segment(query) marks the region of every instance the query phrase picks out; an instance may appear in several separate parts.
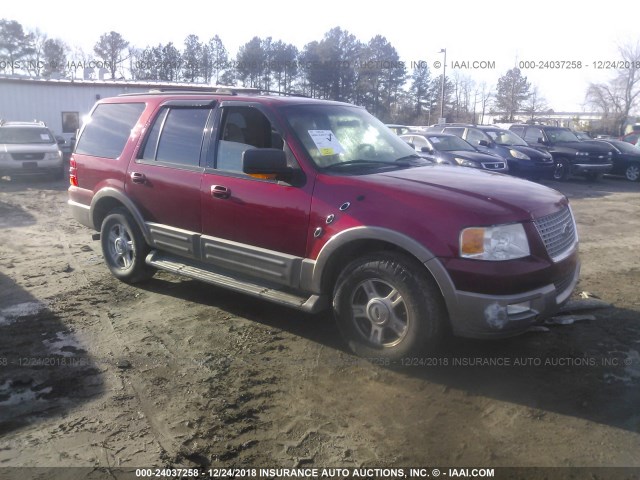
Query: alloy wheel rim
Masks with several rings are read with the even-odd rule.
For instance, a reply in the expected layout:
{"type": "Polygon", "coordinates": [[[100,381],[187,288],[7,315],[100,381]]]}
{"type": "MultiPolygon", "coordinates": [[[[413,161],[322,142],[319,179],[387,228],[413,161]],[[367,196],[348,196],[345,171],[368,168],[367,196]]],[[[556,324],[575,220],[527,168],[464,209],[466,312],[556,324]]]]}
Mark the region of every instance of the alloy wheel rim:
{"type": "Polygon", "coordinates": [[[379,278],[373,278],[361,282],[354,290],[351,300],[352,318],[358,333],[371,344],[382,347],[392,347],[400,343],[407,335],[409,324],[408,308],[403,297],[393,285],[379,278]]]}
{"type": "Polygon", "coordinates": [[[133,237],[126,227],[122,224],[118,223],[118,224],[113,225],[109,231],[107,240],[108,248],[108,253],[114,265],[123,270],[129,269],[133,264],[135,255],[133,237]]]}

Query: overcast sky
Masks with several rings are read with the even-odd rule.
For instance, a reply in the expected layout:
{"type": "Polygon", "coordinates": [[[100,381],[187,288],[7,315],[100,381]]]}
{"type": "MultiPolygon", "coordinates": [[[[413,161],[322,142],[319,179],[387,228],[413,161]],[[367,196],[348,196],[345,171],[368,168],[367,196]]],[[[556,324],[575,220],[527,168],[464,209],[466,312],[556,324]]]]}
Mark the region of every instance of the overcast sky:
{"type": "Polygon", "coordinates": [[[582,67],[573,70],[534,68],[521,70],[555,111],[582,111],[587,84],[592,81],[606,81],[615,71],[594,68],[594,62],[618,60],[617,45],[640,41],[640,5],[636,2],[583,2],[579,5],[562,1],[533,0],[523,3],[488,0],[374,2],[328,0],[313,2],[282,0],[263,1],[199,2],[184,0],[177,2],[155,2],[112,0],[104,2],[72,2],[3,0],[0,18],[18,21],[27,29],[39,28],[50,37],[62,39],[72,47],[81,47],[88,55],[102,33],[115,30],[133,45],[140,48],[172,42],[181,49],[186,36],[193,33],[205,41],[217,33],[232,55],[254,36],[267,37],[293,44],[300,49],[308,42],[321,39],[326,32],[337,26],[347,30],[364,43],[377,34],[385,36],[406,63],[421,60],[428,61],[435,76],[442,72],[432,67],[434,62],[443,60],[442,47],[447,49],[447,76],[454,62],[495,62],[495,69],[459,69],[460,73],[495,86],[498,78],[519,62],[570,61],[582,62],[582,67]]]}

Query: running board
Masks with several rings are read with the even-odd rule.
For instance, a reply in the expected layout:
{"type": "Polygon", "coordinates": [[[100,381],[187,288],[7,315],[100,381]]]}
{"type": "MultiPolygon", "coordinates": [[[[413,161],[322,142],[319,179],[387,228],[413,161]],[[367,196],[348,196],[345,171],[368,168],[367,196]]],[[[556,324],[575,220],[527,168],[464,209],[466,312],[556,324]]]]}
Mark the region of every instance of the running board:
{"type": "Polygon", "coordinates": [[[307,297],[300,296],[265,285],[248,281],[225,274],[218,273],[211,269],[202,268],[201,263],[197,266],[192,263],[185,263],[185,260],[167,253],[154,250],[146,256],[146,263],[150,266],[235,291],[247,294],[276,303],[311,313],[319,312],[328,306],[327,297],[319,295],[311,295],[307,297]]]}

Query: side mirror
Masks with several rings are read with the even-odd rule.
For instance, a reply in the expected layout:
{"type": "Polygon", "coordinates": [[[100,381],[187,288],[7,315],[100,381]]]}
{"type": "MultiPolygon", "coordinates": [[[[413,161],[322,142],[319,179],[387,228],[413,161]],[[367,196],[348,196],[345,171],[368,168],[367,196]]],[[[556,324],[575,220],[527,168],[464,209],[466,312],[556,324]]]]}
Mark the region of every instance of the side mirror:
{"type": "Polygon", "coordinates": [[[257,149],[249,149],[244,151],[242,157],[242,171],[247,174],[258,178],[271,179],[275,179],[279,177],[284,177],[291,176],[293,169],[287,166],[287,161],[285,152],[279,149],[263,148],[257,149]]]}
{"type": "Polygon", "coordinates": [[[423,146],[425,147],[421,147],[420,151],[424,153],[433,153],[433,149],[427,146],[423,146]]]}
{"type": "Polygon", "coordinates": [[[547,143],[542,136],[537,139],[537,143],[544,144],[546,144],[547,143]]]}
{"type": "Polygon", "coordinates": [[[479,140],[478,143],[479,146],[488,147],[490,145],[488,141],[484,140],[479,140]]]}

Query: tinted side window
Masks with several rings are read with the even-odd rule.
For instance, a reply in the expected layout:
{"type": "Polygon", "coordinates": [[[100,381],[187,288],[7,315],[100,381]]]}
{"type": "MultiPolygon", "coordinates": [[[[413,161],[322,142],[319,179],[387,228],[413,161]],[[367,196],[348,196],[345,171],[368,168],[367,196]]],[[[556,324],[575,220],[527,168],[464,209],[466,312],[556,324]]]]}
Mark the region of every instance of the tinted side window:
{"type": "Polygon", "coordinates": [[[524,131],[524,127],[511,127],[510,130],[522,138],[524,131]]]}
{"type": "Polygon", "coordinates": [[[539,128],[528,128],[526,131],[524,139],[525,141],[533,143],[538,143],[538,139],[543,138],[544,138],[543,131],[539,128]]]}
{"type": "Polygon", "coordinates": [[[413,142],[415,146],[420,148],[424,147],[428,147],[428,142],[424,138],[419,136],[415,136],[414,138],[413,136],[413,142]]]}
{"type": "Polygon", "coordinates": [[[155,161],[179,165],[198,166],[200,161],[200,155],[202,147],[204,130],[210,110],[199,108],[176,108],[174,109],[165,109],[158,115],[148,136],[142,154],[144,160],[155,161]]]}
{"type": "Polygon", "coordinates": [[[242,173],[242,155],[247,149],[264,148],[272,148],[283,149],[284,144],[281,136],[272,126],[270,122],[259,110],[249,107],[227,107],[223,113],[222,127],[216,155],[216,168],[220,170],[242,173]]]}
{"type": "Polygon", "coordinates": [[[487,142],[491,140],[482,132],[473,129],[469,129],[468,131],[466,140],[470,143],[475,146],[478,145],[479,141],[483,140],[487,142]]]}
{"type": "Polygon", "coordinates": [[[443,129],[443,133],[446,133],[455,135],[462,138],[462,137],[464,133],[464,128],[456,127],[448,127],[443,129]]]}
{"type": "Polygon", "coordinates": [[[117,104],[100,104],[94,111],[90,121],[85,127],[76,147],[76,153],[106,158],[116,158],[121,154],[133,128],[145,107],[145,103],[119,103],[117,104]]]}

